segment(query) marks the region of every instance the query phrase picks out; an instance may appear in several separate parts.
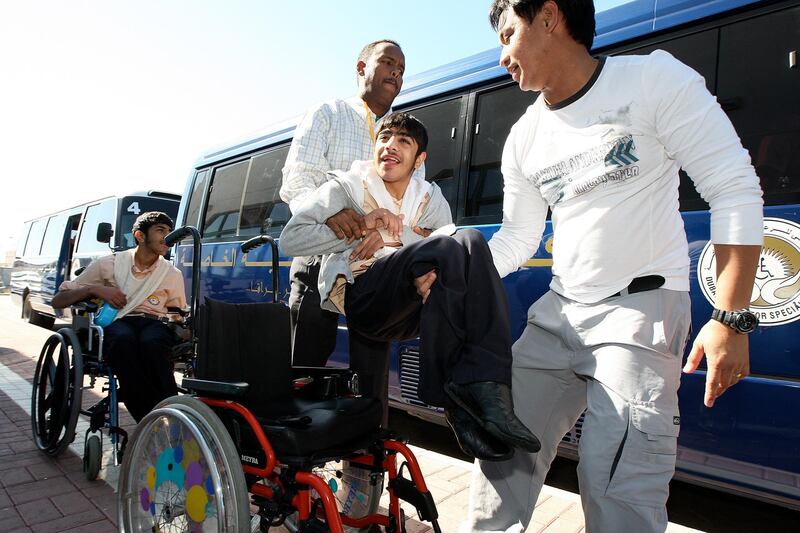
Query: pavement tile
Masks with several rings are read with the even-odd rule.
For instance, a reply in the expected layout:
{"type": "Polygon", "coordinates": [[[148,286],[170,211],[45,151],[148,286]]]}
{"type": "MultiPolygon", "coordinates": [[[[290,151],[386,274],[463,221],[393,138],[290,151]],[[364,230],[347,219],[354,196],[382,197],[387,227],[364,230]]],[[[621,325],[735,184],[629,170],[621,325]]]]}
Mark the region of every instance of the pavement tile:
{"type": "Polygon", "coordinates": [[[83,494],[77,491],[56,496],[50,498],[53,504],[60,510],[63,515],[73,514],[93,509],[95,509],[95,505],[83,494]]]}
{"type": "Polygon", "coordinates": [[[64,516],[52,503],[49,499],[44,498],[25,503],[17,506],[16,509],[28,526],[30,526],[44,522],[58,519],[64,516]]]}
{"type": "Polygon", "coordinates": [[[584,531],[584,526],[581,524],[577,524],[573,521],[567,520],[559,516],[542,531],[545,533],[578,533],[584,531]]]}
{"type": "Polygon", "coordinates": [[[572,502],[557,496],[552,496],[541,503],[537,503],[534,512],[534,516],[537,522],[547,525],[551,524],[558,516],[572,505],[572,502]]]}
{"type": "Polygon", "coordinates": [[[0,523],[3,529],[11,529],[25,527],[25,523],[17,511],[11,507],[8,507],[0,509],[0,523]]]}
{"type": "Polygon", "coordinates": [[[51,479],[36,481],[26,484],[17,486],[14,491],[10,495],[14,504],[18,505],[39,499],[45,497],[55,496],[77,490],[73,484],[63,477],[60,477],[51,479]]]}
{"type": "Polygon", "coordinates": [[[0,472],[0,482],[3,486],[7,487],[31,482],[35,480],[33,476],[24,468],[13,469],[0,472]]]}
{"type": "Polygon", "coordinates": [[[72,529],[66,530],[69,533],[107,533],[116,532],[117,530],[116,526],[106,519],[101,521],[95,522],[77,527],[72,529]]]}
{"type": "Polygon", "coordinates": [[[63,476],[63,472],[58,467],[55,461],[42,463],[28,466],[27,470],[35,480],[47,479],[55,477],[63,476]]]}
{"type": "Polygon", "coordinates": [[[35,533],[55,533],[77,528],[82,528],[82,526],[97,522],[105,518],[100,511],[94,509],[66,516],[56,520],[40,524],[33,525],[31,528],[35,533]]]}

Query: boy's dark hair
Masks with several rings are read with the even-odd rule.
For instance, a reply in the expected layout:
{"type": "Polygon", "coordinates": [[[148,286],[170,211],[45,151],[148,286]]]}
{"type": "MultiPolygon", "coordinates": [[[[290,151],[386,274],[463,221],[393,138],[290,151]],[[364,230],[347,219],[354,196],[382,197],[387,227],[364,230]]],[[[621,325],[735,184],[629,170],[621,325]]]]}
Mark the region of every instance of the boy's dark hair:
{"type": "Polygon", "coordinates": [[[151,227],[157,224],[164,224],[170,227],[170,229],[174,229],[174,222],[166,213],[153,211],[154,212],[146,212],[138,216],[135,221],[132,228],[132,232],[141,231],[146,235],[150,227],[151,227]]]}
{"type": "MultiPolygon", "coordinates": [[[[553,0],[563,14],[569,34],[578,42],[583,44],[590,52],[595,34],[595,8],[592,0],[553,0]]],[[[530,24],[541,9],[546,0],[493,0],[489,13],[489,20],[493,29],[497,32],[501,15],[509,8],[513,9],[515,14],[530,24]]]]}
{"type": "Polygon", "coordinates": [[[418,146],[416,156],[426,151],[428,142],[428,136],[427,131],[423,123],[411,114],[403,112],[394,112],[381,119],[377,127],[378,134],[385,129],[402,130],[406,132],[410,137],[414,139],[418,146]]]}
{"type": "Polygon", "coordinates": [[[379,45],[385,43],[393,45],[402,48],[396,41],[388,39],[382,39],[370,43],[364,46],[361,51],[358,57],[358,61],[362,61],[366,63],[373,53],[375,48],[379,45]]]}

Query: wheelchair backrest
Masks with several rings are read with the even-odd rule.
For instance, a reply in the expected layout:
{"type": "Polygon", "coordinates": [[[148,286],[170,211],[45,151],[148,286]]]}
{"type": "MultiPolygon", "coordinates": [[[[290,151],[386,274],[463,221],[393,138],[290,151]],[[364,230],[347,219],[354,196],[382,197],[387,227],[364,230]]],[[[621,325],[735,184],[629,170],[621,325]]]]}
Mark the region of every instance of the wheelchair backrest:
{"type": "Polygon", "coordinates": [[[292,390],[290,321],[288,308],[281,303],[256,303],[236,304],[205,298],[205,302],[200,306],[197,326],[198,352],[195,371],[198,378],[218,381],[247,382],[250,386],[243,403],[257,412],[259,407],[273,398],[287,394],[292,390]]]}

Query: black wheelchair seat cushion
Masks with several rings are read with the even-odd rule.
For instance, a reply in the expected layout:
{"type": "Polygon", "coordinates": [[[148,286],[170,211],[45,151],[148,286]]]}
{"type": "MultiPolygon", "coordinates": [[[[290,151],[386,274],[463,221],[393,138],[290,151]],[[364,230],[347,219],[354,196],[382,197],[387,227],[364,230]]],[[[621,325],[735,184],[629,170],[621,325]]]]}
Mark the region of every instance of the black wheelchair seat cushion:
{"type": "Polygon", "coordinates": [[[259,414],[257,418],[279,459],[283,456],[303,456],[346,447],[348,443],[358,442],[375,433],[380,427],[382,416],[382,407],[380,401],[372,398],[356,397],[345,397],[317,400],[296,396],[291,396],[271,402],[270,406],[259,414]]]}

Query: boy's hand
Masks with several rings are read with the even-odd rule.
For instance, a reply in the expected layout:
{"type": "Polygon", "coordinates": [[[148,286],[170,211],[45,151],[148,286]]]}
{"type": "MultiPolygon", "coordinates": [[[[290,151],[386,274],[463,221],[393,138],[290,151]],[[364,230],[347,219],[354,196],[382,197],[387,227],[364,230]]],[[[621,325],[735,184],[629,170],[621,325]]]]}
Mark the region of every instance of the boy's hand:
{"type": "Polygon", "coordinates": [[[412,228],[414,232],[420,235],[424,238],[426,238],[432,234],[433,230],[416,226],[412,228]]]}
{"type": "Polygon", "coordinates": [[[363,238],[361,242],[351,254],[351,260],[363,260],[372,258],[377,251],[385,245],[384,241],[380,233],[376,230],[368,230],[367,235],[363,238]]]}
{"type": "Polygon", "coordinates": [[[385,227],[391,237],[397,239],[401,236],[404,214],[397,215],[384,208],[378,208],[367,214],[364,218],[364,223],[367,229],[377,229],[381,227],[385,227]]]}
{"type": "Polygon", "coordinates": [[[325,223],[335,234],[340,239],[347,239],[348,245],[355,240],[366,235],[366,227],[362,216],[354,210],[349,208],[343,210],[327,219],[325,223]]]}
{"type": "Polygon", "coordinates": [[[417,292],[422,298],[423,304],[425,303],[430,293],[430,290],[437,277],[435,270],[432,270],[427,273],[414,279],[414,284],[416,288],[417,292]]]}
{"type": "Polygon", "coordinates": [[[98,286],[93,289],[94,296],[102,299],[117,309],[123,308],[127,303],[127,297],[118,287],[98,286]]]}

